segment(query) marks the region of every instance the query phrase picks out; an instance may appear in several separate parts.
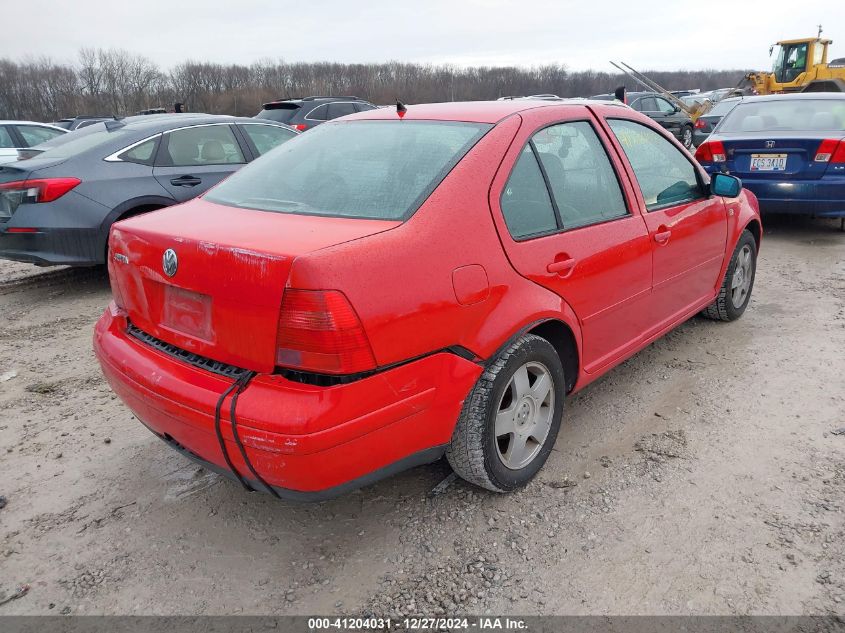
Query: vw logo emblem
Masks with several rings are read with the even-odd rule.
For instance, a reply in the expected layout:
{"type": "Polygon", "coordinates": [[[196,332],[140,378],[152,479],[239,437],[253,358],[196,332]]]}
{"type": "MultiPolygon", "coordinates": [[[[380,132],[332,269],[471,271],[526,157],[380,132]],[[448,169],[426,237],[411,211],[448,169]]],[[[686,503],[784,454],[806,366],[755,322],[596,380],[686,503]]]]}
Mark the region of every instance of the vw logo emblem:
{"type": "Polygon", "coordinates": [[[765,147],[768,148],[773,148],[775,145],[775,141],[771,140],[765,142],[765,147]]]}
{"type": "Polygon", "coordinates": [[[178,266],[178,260],[176,252],[172,249],[168,248],[164,253],[162,259],[162,267],[164,272],[168,277],[172,277],[176,274],[178,266]]]}

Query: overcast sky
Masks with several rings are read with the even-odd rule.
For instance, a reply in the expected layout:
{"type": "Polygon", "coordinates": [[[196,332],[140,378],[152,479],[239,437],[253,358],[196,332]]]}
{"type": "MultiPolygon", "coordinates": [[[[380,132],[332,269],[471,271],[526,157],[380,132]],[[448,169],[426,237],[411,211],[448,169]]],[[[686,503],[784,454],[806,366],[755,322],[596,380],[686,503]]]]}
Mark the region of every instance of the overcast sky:
{"type": "Polygon", "coordinates": [[[5,25],[15,25],[0,34],[0,57],[24,58],[46,55],[57,61],[75,61],[79,47],[121,48],[147,56],[165,68],[189,59],[247,64],[261,58],[307,61],[371,62],[393,60],[474,65],[531,65],[560,62],[572,69],[613,70],[607,61],[620,59],[641,69],[769,68],[768,46],[779,39],[815,36],[820,21],[832,40],[834,57],[845,57],[845,0],[709,0],[701,3],[676,0],[358,0],[200,0],[0,0],[5,25]]]}

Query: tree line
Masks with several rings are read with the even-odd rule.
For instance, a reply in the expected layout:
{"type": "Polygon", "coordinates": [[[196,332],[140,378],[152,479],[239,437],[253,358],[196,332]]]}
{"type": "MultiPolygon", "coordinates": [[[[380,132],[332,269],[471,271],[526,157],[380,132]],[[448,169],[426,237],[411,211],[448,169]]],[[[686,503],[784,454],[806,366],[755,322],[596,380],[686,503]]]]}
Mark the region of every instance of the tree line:
{"type": "MultiPolygon", "coordinates": [[[[293,62],[263,60],[247,65],[184,61],[166,71],[144,56],[122,50],[82,48],[74,62],[60,63],[47,58],[24,60],[0,58],[0,119],[55,120],[80,114],[125,116],[153,107],[171,108],[176,101],[184,104],[187,111],[253,116],[264,102],[274,99],[315,95],[357,95],[379,105],[401,100],[406,103],[496,99],[500,96],[551,93],[567,97],[612,92],[617,86],[626,85],[630,91],[641,88],[622,74],[591,70],[570,72],[564,63],[531,67],[467,67],[396,62],[353,64],[330,62],[293,62]]],[[[746,70],[650,71],[643,72],[668,89],[698,88],[704,90],[735,86],[746,70]]]]}

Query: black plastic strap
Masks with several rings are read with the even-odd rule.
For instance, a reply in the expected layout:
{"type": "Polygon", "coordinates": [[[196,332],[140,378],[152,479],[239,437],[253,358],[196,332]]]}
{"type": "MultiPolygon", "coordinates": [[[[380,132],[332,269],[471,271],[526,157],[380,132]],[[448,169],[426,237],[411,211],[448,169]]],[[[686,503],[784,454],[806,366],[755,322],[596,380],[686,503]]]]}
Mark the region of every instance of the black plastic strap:
{"type": "Polygon", "coordinates": [[[259,482],[266,490],[270,494],[280,500],[281,498],[277,491],[264,480],[258,473],[251,462],[244,447],[237,430],[236,413],[236,408],[238,397],[246,388],[251,380],[255,377],[256,373],[250,370],[236,382],[237,387],[232,398],[230,409],[230,414],[231,430],[244,462],[254,477],[254,480],[259,482]]]}
{"type": "MultiPolygon", "coordinates": [[[[228,467],[240,482],[247,490],[252,491],[253,489],[245,479],[239,473],[230,459],[221,430],[221,412],[222,406],[225,400],[234,390],[238,388],[242,378],[234,382],[223,392],[218,400],[215,408],[214,423],[215,433],[223,456],[228,467]]],[[[234,397],[231,409],[234,415],[234,397]]]]}

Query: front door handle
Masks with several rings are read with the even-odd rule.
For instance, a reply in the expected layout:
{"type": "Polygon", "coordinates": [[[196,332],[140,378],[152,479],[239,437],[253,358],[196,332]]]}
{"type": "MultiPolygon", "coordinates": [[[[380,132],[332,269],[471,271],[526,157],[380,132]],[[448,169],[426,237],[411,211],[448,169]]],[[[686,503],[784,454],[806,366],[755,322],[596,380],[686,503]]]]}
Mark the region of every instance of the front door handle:
{"type": "Polygon", "coordinates": [[[577,261],[573,258],[566,258],[568,259],[557,260],[547,265],[547,271],[550,273],[558,274],[564,277],[568,277],[572,272],[577,261]]]}
{"type": "Polygon", "coordinates": [[[671,231],[665,227],[661,226],[658,231],[654,233],[653,237],[654,241],[660,244],[666,244],[669,240],[671,236],[671,231]]]}
{"type": "Polygon", "coordinates": [[[186,175],[180,177],[171,179],[171,184],[175,186],[183,186],[192,187],[201,184],[202,180],[197,177],[186,175]]]}

